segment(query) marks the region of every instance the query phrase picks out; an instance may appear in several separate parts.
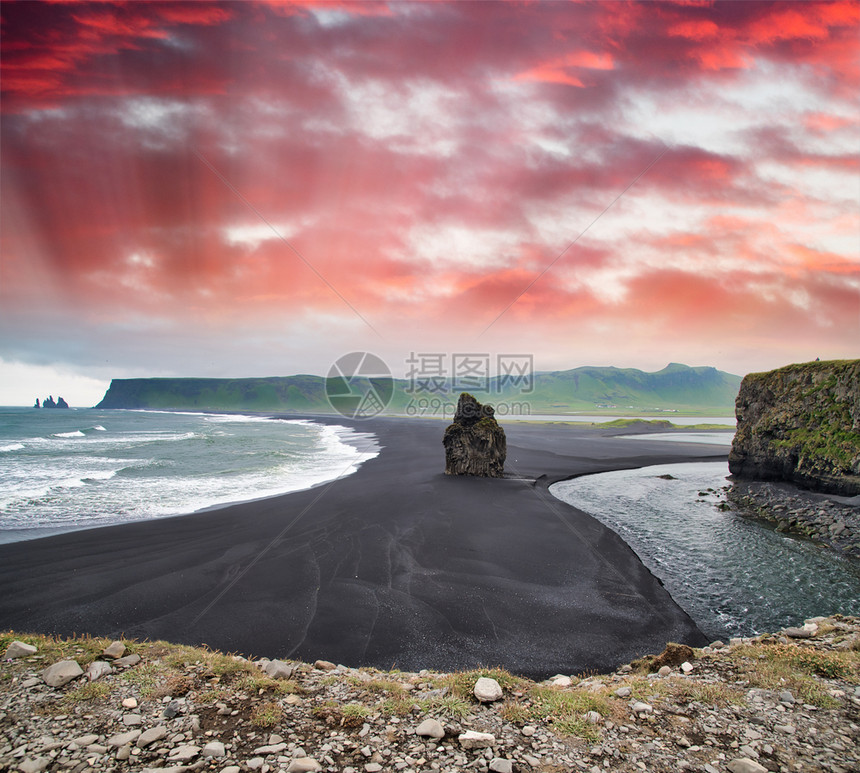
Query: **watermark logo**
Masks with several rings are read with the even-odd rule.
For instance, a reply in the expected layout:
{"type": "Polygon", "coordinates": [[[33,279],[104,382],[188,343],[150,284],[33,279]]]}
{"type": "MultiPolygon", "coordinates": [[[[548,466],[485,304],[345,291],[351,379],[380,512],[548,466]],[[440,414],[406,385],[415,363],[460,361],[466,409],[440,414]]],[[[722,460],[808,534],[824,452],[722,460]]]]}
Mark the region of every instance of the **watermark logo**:
{"type": "Polygon", "coordinates": [[[384,361],[376,355],[366,352],[351,352],[340,357],[330,368],[326,382],[326,394],[331,407],[343,416],[353,419],[364,419],[373,417],[384,411],[392,399],[394,383],[390,370],[384,361]]]}

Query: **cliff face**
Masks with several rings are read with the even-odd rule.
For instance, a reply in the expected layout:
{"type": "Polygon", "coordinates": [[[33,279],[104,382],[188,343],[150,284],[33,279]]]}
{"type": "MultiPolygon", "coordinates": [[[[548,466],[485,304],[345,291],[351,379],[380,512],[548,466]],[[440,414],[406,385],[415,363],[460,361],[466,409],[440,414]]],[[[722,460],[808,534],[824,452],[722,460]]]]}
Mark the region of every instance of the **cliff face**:
{"type": "Polygon", "coordinates": [[[749,374],[743,379],[736,402],[738,428],[729,457],[729,470],[739,478],[789,481],[812,490],[851,496],[860,494],[860,359],[790,365],[771,372],[749,374]]]}
{"type": "Polygon", "coordinates": [[[443,439],[446,456],[446,475],[468,475],[488,477],[503,477],[504,462],[506,457],[506,435],[494,417],[494,409],[489,405],[482,405],[474,397],[467,393],[462,393],[459,398],[456,412],[453,423],[447,427],[443,439]]]}

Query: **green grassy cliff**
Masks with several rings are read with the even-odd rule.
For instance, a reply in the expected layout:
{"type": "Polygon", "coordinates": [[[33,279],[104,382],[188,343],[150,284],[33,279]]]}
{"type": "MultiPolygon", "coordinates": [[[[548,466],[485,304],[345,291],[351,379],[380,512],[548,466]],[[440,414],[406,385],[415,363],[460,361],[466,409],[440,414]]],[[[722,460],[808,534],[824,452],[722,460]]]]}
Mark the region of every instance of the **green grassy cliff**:
{"type": "MultiPolygon", "coordinates": [[[[469,389],[479,400],[497,405],[500,418],[507,413],[565,413],[601,410],[616,412],[672,409],[683,412],[731,414],[740,382],[739,377],[708,367],[693,368],[677,364],[672,364],[655,373],[609,367],[583,367],[570,370],[534,374],[531,388],[524,388],[523,382],[506,376],[490,379],[483,389],[469,389]]],[[[333,412],[326,396],[326,379],[312,374],[282,377],[223,379],[207,378],[163,378],[115,379],[97,408],[156,409],[191,410],[333,412]]],[[[462,387],[448,381],[439,392],[410,392],[410,381],[395,378],[388,412],[421,415],[440,413],[443,406],[451,413],[462,387]]],[[[370,383],[364,378],[353,384],[354,391],[364,392],[370,383]]]]}
{"type": "Polygon", "coordinates": [[[788,365],[772,372],[748,374],[743,380],[736,403],[738,427],[729,459],[731,473],[743,478],[792,481],[806,487],[831,493],[851,495],[860,494],[860,359],[788,365]]]}

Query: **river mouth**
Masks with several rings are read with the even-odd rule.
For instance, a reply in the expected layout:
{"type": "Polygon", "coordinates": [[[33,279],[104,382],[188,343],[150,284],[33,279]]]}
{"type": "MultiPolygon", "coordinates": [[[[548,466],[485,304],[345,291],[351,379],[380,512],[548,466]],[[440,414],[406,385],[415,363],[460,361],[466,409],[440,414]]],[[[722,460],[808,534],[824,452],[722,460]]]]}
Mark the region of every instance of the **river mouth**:
{"type": "Polygon", "coordinates": [[[820,545],[776,531],[771,525],[744,515],[725,504],[725,487],[729,486],[727,462],[700,462],[656,466],[584,476],[550,486],[553,495],[598,519],[622,537],[706,635],[714,639],[776,631],[809,617],[838,613],[860,615],[860,563],[839,556],[820,545]]]}

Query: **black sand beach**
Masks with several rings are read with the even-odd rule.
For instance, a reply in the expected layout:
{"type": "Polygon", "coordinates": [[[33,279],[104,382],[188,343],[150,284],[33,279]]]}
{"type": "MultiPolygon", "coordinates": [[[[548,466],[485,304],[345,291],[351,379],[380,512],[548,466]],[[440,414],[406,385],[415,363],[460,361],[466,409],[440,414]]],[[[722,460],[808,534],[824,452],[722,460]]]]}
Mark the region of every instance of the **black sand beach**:
{"type": "Polygon", "coordinates": [[[614,438],[610,431],[569,425],[504,422],[508,447],[507,480],[445,477],[441,420],[379,418],[356,422],[338,418],[337,423],[376,433],[383,451],[353,475],[314,489],[197,514],[77,532],[0,546],[0,628],[29,632],[137,637],[200,644],[248,655],[330,661],[387,668],[449,670],[495,664],[531,678],[611,668],[642,654],[660,652],[669,640],[703,645],[704,636],[620,538],[590,517],[555,499],[545,489],[550,482],[577,474],[680,461],[724,459],[728,451],[705,445],[614,438]]]}

